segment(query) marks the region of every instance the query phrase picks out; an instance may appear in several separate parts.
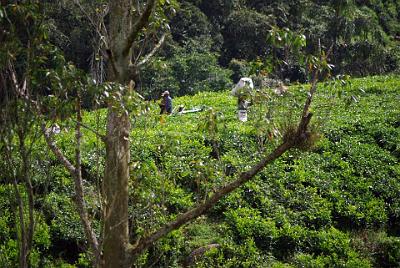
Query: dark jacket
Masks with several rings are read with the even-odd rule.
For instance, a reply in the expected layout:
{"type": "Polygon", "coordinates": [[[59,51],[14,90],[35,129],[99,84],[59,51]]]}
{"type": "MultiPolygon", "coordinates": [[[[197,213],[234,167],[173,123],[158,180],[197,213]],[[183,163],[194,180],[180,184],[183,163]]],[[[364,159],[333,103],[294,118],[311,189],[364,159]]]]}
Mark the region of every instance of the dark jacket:
{"type": "Polygon", "coordinates": [[[172,98],[169,96],[168,95],[165,99],[165,110],[168,114],[172,113],[172,98]]]}
{"type": "Polygon", "coordinates": [[[172,113],[172,98],[169,96],[164,96],[161,100],[160,105],[159,103],[160,109],[161,109],[160,114],[168,113],[168,114],[172,113]]]}

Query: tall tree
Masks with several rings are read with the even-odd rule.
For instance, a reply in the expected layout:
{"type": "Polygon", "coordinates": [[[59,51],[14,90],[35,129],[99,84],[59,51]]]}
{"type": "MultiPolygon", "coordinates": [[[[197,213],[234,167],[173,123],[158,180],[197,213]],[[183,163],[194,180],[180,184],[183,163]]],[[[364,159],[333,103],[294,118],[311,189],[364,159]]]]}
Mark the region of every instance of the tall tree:
{"type": "MultiPolygon", "coordinates": [[[[111,105],[108,107],[107,126],[107,132],[105,140],[106,148],[104,183],[105,224],[104,245],[104,263],[105,267],[130,267],[131,263],[127,262],[127,249],[129,244],[128,207],[128,184],[130,177],[129,171],[130,151],[129,135],[131,128],[130,120],[128,112],[115,109],[111,105]]],[[[120,0],[116,1],[109,1],[110,14],[109,35],[109,47],[108,54],[110,61],[109,79],[126,86],[123,94],[129,94],[132,89],[135,71],[138,66],[132,62],[132,49],[136,39],[144,27],[148,25],[149,19],[155,8],[158,1],[154,0],[148,0],[144,10],[140,15],[134,14],[132,9],[133,1],[129,0],[120,0]]]]}
{"type": "MultiPolygon", "coordinates": [[[[107,132],[105,139],[106,147],[106,166],[104,179],[105,195],[105,215],[104,260],[105,267],[130,267],[136,257],[155,242],[169,233],[206,212],[223,197],[239,187],[252,178],[268,164],[280,156],[286,151],[304,142],[308,137],[308,126],[311,116],[309,108],[318,78],[318,72],[316,72],[311,93],[305,105],[301,119],[296,132],[250,170],[239,174],[236,180],[222,187],[207,199],[190,210],[180,215],[176,219],[150,234],[141,238],[133,245],[129,243],[128,212],[129,151],[129,141],[130,125],[129,114],[125,111],[118,111],[110,105],[108,109],[107,132]]],[[[122,94],[130,94],[134,83],[134,72],[138,66],[132,63],[132,46],[141,31],[149,23],[150,17],[156,6],[158,1],[154,0],[148,0],[144,12],[135,18],[130,11],[132,4],[130,0],[110,1],[109,49],[108,53],[111,62],[110,79],[126,86],[122,94]]]]}

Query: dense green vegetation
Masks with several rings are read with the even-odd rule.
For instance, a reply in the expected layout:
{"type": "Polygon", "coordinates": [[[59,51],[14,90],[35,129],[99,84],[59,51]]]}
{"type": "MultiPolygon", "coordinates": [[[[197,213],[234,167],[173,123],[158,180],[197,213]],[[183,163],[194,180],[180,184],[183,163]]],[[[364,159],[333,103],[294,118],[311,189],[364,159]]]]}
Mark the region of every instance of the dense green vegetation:
{"type": "MultiPolygon", "coordinates": [[[[183,265],[193,250],[211,244],[220,245],[196,260],[196,267],[297,267],[310,265],[314,267],[397,267],[400,262],[400,232],[398,225],[400,218],[400,143],[399,76],[381,76],[360,79],[344,80],[338,79],[319,84],[314,106],[314,127],[319,136],[314,145],[305,151],[297,150],[291,151],[265,169],[260,175],[223,200],[205,216],[171,234],[148,250],[136,264],[145,266],[170,267],[183,265]]],[[[203,112],[159,117],[157,104],[150,102],[148,112],[132,119],[135,126],[131,134],[132,145],[131,152],[132,185],[130,219],[137,228],[137,236],[154,229],[208,195],[218,186],[231,180],[234,173],[244,170],[274,146],[296,118],[306,93],[307,85],[292,86],[284,96],[278,96],[268,89],[255,97],[255,103],[250,110],[248,123],[238,122],[235,115],[236,101],[228,92],[214,93],[206,92],[174,99],[174,106],[203,107],[203,112]]],[[[49,267],[69,264],[85,266],[84,239],[78,216],[70,199],[73,194],[73,185],[70,177],[59,162],[49,156],[41,140],[33,146],[36,160],[33,164],[37,170],[33,175],[36,196],[35,211],[37,220],[31,264],[35,267],[49,267]]],[[[17,264],[17,245],[15,225],[19,224],[15,214],[15,198],[6,174],[2,174],[0,232],[2,237],[0,261],[7,267],[17,264]]],[[[91,210],[95,211],[99,205],[95,190],[99,172],[103,167],[103,160],[96,152],[105,149],[96,147],[96,136],[87,129],[84,133],[83,156],[84,176],[91,210]]],[[[74,135],[66,121],[56,141],[72,157],[74,148],[69,145],[74,135]]],[[[105,113],[101,110],[85,113],[84,124],[95,127],[104,123],[105,113]]]]}
{"type": "Polygon", "coordinates": [[[396,0],[350,1],[168,0],[9,1],[1,0],[0,5],[0,267],[114,267],[117,261],[119,267],[224,267],[400,267],[400,76],[400,3],[396,0]],[[257,89],[247,96],[252,102],[247,123],[239,122],[236,116],[237,100],[230,93],[231,86],[242,76],[252,76],[257,89]],[[233,192],[219,199],[218,195],[225,186],[238,181],[280,144],[290,144],[274,162],[235,186],[233,192]],[[171,91],[175,109],[184,108],[184,114],[160,115],[157,100],[164,90],[171,91]],[[312,106],[301,115],[305,99],[314,96],[308,90],[319,80],[312,106]],[[300,119],[307,118],[312,113],[311,126],[297,127],[300,119]],[[194,208],[211,204],[190,219],[194,208]]]}
{"type": "MultiPolygon", "coordinates": [[[[253,0],[183,0],[177,2],[176,13],[171,11],[167,14],[171,35],[167,37],[165,43],[150,65],[141,69],[137,77],[141,93],[146,97],[155,98],[165,89],[170,90],[174,96],[193,94],[204,89],[213,90],[223,90],[232,78],[235,84],[240,76],[257,75],[303,82],[307,80],[307,71],[299,59],[288,53],[285,47],[276,43],[276,29],[285,29],[307,37],[307,46],[304,52],[311,53],[317,51],[319,42],[326,49],[332,46],[331,64],[334,64],[333,74],[347,74],[358,76],[381,74],[394,71],[400,67],[399,41],[400,37],[400,3],[396,0],[356,1],[352,0],[328,1],[306,0],[259,1],[253,0]]],[[[45,1],[45,14],[51,29],[50,38],[52,42],[62,49],[68,61],[98,77],[102,69],[104,78],[104,58],[100,52],[98,37],[89,20],[79,8],[72,3],[53,3],[53,1],[45,1]]],[[[105,11],[97,5],[102,0],[91,0],[81,4],[88,14],[101,14],[105,11]]],[[[285,41],[287,37],[282,30],[279,39],[285,41]]],[[[159,39],[155,38],[146,42],[153,43],[159,39]]]]}
{"type": "MultiPolygon", "coordinates": [[[[208,243],[221,243],[221,248],[209,252],[206,260],[198,265],[206,267],[218,265],[224,267],[262,267],[287,263],[296,266],[313,264],[318,267],[330,266],[368,267],[395,266],[399,265],[399,232],[398,228],[400,187],[399,178],[399,111],[397,102],[399,97],[398,77],[376,77],[368,79],[351,80],[344,85],[326,83],[321,86],[314,108],[318,121],[316,127],[322,136],[313,149],[305,153],[294,151],[289,153],[269,167],[256,179],[221,202],[209,215],[175,234],[176,244],[181,238],[181,250],[187,254],[192,250],[208,243]]],[[[133,158],[149,164],[138,167],[139,180],[145,180],[144,188],[140,190],[144,203],[151,193],[166,202],[165,207],[171,211],[180,210],[190,205],[192,200],[200,200],[218,185],[230,180],[230,170],[244,170],[253,163],[277,141],[266,138],[275,127],[282,131],[297,117],[296,107],[305,94],[303,87],[292,87],[287,96],[280,97],[274,96],[252,108],[250,122],[244,124],[236,121],[234,100],[226,94],[203,93],[192,97],[179,98],[175,103],[188,107],[204,105],[213,108],[200,114],[169,117],[164,124],[157,124],[150,127],[144,125],[131,136],[137,139],[133,158]],[[212,140],[217,141],[220,158],[216,160],[212,140]],[[261,122],[266,114],[271,114],[271,122],[261,122]],[[159,193],[154,193],[154,183],[159,184],[159,193]],[[198,177],[187,176],[197,172],[198,177]]],[[[152,260],[161,253],[156,249],[152,260]]],[[[177,251],[177,245],[173,246],[173,252],[177,251]]]]}

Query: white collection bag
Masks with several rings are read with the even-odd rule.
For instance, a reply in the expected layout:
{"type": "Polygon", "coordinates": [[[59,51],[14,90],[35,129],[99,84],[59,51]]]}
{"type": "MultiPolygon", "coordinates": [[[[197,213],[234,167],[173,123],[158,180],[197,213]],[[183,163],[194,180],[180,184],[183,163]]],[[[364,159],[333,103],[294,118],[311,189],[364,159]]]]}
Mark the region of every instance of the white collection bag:
{"type": "Polygon", "coordinates": [[[242,77],[232,90],[231,93],[233,96],[237,96],[241,90],[242,89],[246,87],[247,87],[248,90],[252,90],[254,89],[254,85],[252,79],[250,78],[244,77],[243,79],[242,77]]]}
{"type": "Polygon", "coordinates": [[[242,122],[246,122],[247,120],[247,110],[238,110],[238,119],[242,122]]]}

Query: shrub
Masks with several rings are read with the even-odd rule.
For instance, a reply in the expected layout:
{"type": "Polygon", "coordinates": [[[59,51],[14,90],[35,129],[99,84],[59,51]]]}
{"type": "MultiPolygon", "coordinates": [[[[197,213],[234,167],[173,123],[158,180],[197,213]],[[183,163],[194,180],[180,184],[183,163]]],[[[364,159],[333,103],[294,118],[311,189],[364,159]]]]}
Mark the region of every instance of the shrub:
{"type": "Polygon", "coordinates": [[[153,60],[152,64],[147,68],[141,72],[142,90],[146,98],[159,98],[162,91],[169,90],[173,97],[188,95],[192,95],[198,92],[205,91],[220,91],[226,89],[231,83],[230,77],[231,71],[217,66],[217,55],[207,52],[195,52],[177,51],[174,57],[168,60],[160,59],[153,60]]]}
{"type": "Polygon", "coordinates": [[[399,267],[400,265],[400,238],[398,237],[385,237],[380,241],[380,245],[379,250],[376,257],[377,262],[377,266],[386,267],[399,267]]]}

